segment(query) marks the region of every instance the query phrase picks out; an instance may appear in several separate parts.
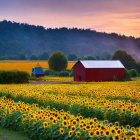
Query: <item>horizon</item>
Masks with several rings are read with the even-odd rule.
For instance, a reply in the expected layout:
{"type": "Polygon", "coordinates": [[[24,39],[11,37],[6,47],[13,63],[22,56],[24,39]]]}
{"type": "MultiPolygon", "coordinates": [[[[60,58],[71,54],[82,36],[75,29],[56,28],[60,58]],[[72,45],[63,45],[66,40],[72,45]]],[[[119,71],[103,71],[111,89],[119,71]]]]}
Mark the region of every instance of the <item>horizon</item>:
{"type": "Polygon", "coordinates": [[[140,37],[140,1],[136,0],[130,1],[132,0],[125,0],[123,1],[119,0],[115,1],[109,0],[103,1],[105,0],[74,0],[69,1],[63,0],[40,0],[42,1],[36,0],[12,0],[14,1],[6,0],[4,1],[0,0],[0,20],[2,21],[3,20],[12,21],[20,23],[26,23],[30,25],[42,26],[46,28],[61,28],[65,27],[68,28],[89,29],[94,30],[98,32],[115,33],[120,35],[131,36],[138,38],[140,37]]]}

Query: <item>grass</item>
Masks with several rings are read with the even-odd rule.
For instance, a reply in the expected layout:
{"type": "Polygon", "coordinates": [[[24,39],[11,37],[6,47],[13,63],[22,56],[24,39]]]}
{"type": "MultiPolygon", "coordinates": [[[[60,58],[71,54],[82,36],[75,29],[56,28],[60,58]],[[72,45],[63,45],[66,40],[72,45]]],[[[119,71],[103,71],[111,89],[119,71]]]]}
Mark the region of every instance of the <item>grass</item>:
{"type": "Polygon", "coordinates": [[[0,128],[0,140],[31,140],[26,136],[25,135],[23,132],[18,132],[11,130],[5,129],[1,127],[0,128]]]}

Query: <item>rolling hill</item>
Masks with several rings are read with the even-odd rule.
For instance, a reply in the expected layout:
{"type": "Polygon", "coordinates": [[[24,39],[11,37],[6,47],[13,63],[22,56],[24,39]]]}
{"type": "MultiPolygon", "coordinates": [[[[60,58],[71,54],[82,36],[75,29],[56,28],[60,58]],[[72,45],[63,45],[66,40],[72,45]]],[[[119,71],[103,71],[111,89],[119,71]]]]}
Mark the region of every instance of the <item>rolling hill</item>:
{"type": "Polygon", "coordinates": [[[115,33],[108,34],[108,33],[97,32],[93,30],[88,29],[66,28],[57,28],[53,29],[49,28],[48,29],[41,26],[36,26],[32,25],[13,22],[4,20],[0,22],[0,56],[6,56],[20,54],[22,53],[30,56],[30,55],[34,54],[38,55],[44,52],[44,51],[48,51],[50,54],[54,51],[58,50],[61,51],[67,55],[67,54],[71,53],[75,53],[80,56],[86,55],[101,56],[106,56],[113,53],[114,51],[119,49],[124,50],[131,54],[136,60],[140,60],[140,38],[128,37],[123,35],[119,35],[115,33]]]}

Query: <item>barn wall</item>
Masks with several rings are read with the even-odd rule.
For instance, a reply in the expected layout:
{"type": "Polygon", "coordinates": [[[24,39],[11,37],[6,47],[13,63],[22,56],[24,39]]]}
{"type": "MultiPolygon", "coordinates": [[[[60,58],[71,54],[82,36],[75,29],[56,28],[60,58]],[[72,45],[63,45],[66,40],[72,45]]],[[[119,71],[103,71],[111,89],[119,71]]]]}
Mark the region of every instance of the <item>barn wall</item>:
{"type": "Polygon", "coordinates": [[[113,76],[116,76],[118,80],[123,80],[125,76],[125,72],[124,68],[90,68],[86,69],[86,77],[85,81],[112,81],[113,76]]]}
{"type": "Polygon", "coordinates": [[[86,80],[85,73],[85,69],[81,63],[79,62],[74,66],[73,70],[74,74],[74,81],[85,81],[86,80]],[[80,78],[81,76],[81,80],[80,78]]]}

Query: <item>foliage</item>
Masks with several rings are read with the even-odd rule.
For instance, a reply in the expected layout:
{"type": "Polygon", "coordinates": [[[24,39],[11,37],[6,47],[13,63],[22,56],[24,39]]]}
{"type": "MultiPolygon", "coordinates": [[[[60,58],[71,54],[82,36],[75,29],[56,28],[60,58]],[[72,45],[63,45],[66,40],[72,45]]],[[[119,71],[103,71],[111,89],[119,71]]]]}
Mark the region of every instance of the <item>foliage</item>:
{"type": "Polygon", "coordinates": [[[42,53],[41,55],[39,55],[38,59],[41,60],[48,60],[49,59],[49,55],[48,52],[46,52],[42,53]]]}
{"type": "Polygon", "coordinates": [[[50,56],[48,61],[49,67],[50,69],[55,71],[59,72],[66,69],[68,64],[66,56],[62,53],[58,51],[55,52],[50,56]]]}
{"type": "Polygon", "coordinates": [[[83,60],[95,60],[97,59],[93,56],[88,55],[88,56],[83,57],[83,60]]]}
{"type": "Polygon", "coordinates": [[[105,52],[109,52],[111,54],[116,50],[123,48],[127,51],[131,52],[132,48],[136,48],[137,52],[135,52],[136,57],[139,57],[140,51],[139,50],[140,43],[140,39],[138,38],[124,36],[113,33],[110,34],[106,33],[97,32],[93,30],[88,29],[66,28],[45,29],[44,27],[40,26],[36,26],[23,23],[17,23],[5,20],[0,22],[0,56],[4,56],[6,57],[10,55],[15,55],[20,54],[20,52],[24,53],[25,55],[29,56],[33,54],[39,55],[45,51],[53,52],[56,50],[62,51],[63,53],[68,54],[72,52],[80,56],[91,55],[96,56],[96,55],[109,58],[105,53],[105,52]]]}
{"type": "Polygon", "coordinates": [[[130,81],[131,79],[130,73],[129,73],[127,69],[125,69],[125,76],[124,81],[130,81]]]}
{"type": "Polygon", "coordinates": [[[112,81],[118,81],[117,77],[115,75],[112,77],[112,81]]]}
{"type": "Polygon", "coordinates": [[[138,75],[138,74],[137,70],[133,69],[129,70],[128,73],[129,73],[131,77],[137,77],[138,75]]]}
{"type": "Polygon", "coordinates": [[[30,60],[38,60],[38,57],[36,55],[32,55],[30,58],[30,60]]]}
{"type": "Polygon", "coordinates": [[[5,128],[0,127],[0,136],[2,139],[9,140],[30,140],[26,135],[25,137],[25,133],[23,131],[19,131],[17,132],[13,130],[3,129],[5,128]]]}
{"type": "Polygon", "coordinates": [[[66,77],[70,77],[68,76],[72,77],[73,75],[73,70],[64,70],[60,72],[58,72],[51,70],[46,70],[45,73],[46,76],[55,76],[66,77]]]}
{"type": "Polygon", "coordinates": [[[117,50],[116,53],[115,51],[113,57],[112,55],[112,60],[120,60],[125,67],[125,68],[130,69],[135,69],[137,66],[136,62],[133,57],[129,54],[128,55],[125,51],[121,50],[117,50]]]}
{"type": "Polygon", "coordinates": [[[113,82],[109,84],[108,83],[94,84],[71,85],[65,84],[67,85],[35,85],[37,86],[31,85],[29,86],[25,85],[19,86],[15,85],[11,86],[0,86],[0,90],[1,92],[0,96],[4,96],[8,98],[12,99],[17,102],[20,101],[24,101],[25,103],[34,104],[38,103],[37,104],[44,107],[50,106],[50,109],[56,108],[55,109],[59,110],[63,109],[64,111],[68,111],[72,114],[76,116],[80,113],[84,118],[89,118],[95,117],[99,119],[100,120],[106,119],[110,122],[119,121],[122,125],[126,125],[126,123],[132,126],[139,126],[140,124],[140,120],[139,122],[140,117],[139,108],[140,108],[139,103],[140,99],[139,92],[139,87],[138,87],[136,82],[130,82],[132,83],[127,82],[125,83],[119,82],[115,83],[113,82]],[[129,120],[129,113],[131,121],[125,121],[127,117],[129,120]],[[128,88],[126,88],[126,84],[128,88]],[[115,89],[114,87],[115,84],[115,89]],[[126,115],[123,114],[125,113],[126,115]]]}
{"type": "MultiPolygon", "coordinates": [[[[42,140],[51,139],[55,140],[62,139],[97,139],[105,139],[103,140],[112,139],[139,139],[140,130],[139,126],[140,126],[140,81],[132,81],[128,82],[105,82],[74,84],[48,84],[32,85],[22,84],[0,85],[0,126],[4,128],[12,129],[16,131],[22,131],[32,139],[38,140],[38,139],[42,140]]],[[[68,79],[70,78],[59,77],[59,79],[68,79]]],[[[53,80],[56,78],[49,77],[53,80]]]]}
{"type": "MultiPolygon", "coordinates": [[[[50,139],[55,139],[53,140],[60,139],[90,139],[92,138],[97,139],[99,138],[108,139],[111,137],[115,139],[116,135],[121,138],[126,137],[129,139],[133,137],[139,137],[139,129],[134,127],[129,126],[131,125],[126,125],[126,127],[120,125],[118,121],[117,121],[113,123],[109,123],[107,119],[101,122],[96,118],[89,118],[85,119],[80,114],[77,116],[71,115],[70,112],[66,112],[62,110],[59,111],[54,108],[50,111],[49,106],[46,108],[42,107],[38,107],[38,104],[34,104],[30,105],[20,101],[17,104],[12,100],[3,97],[1,98],[0,99],[1,108],[0,115],[0,124],[2,127],[9,128],[15,130],[21,130],[25,132],[31,139],[43,139],[41,140],[50,139]]],[[[123,117],[126,117],[125,113],[123,117]]],[[[100,110],[99,111],[97,114],[99,114],[100,110]]]]}
{"type": "Polygon", "coordinates": [[[71,61],[76,61],[78,58],[76,54],[72,53],[71,52],[68,56],[68,60],[71,61]]]}
{"type": "Polygon", "coordinates": [[[140,74],[140,62],[137,62],[137,69],[139,76],[140,74]]]}
{"type": "Polygon", "coordinates": [[[23,71],[18,71],[14,70],[12,71],[0,71],[0,83],[2,84],[17,83],[25,83],[29,81],[29,74],[28,73],[23,71]]]}

